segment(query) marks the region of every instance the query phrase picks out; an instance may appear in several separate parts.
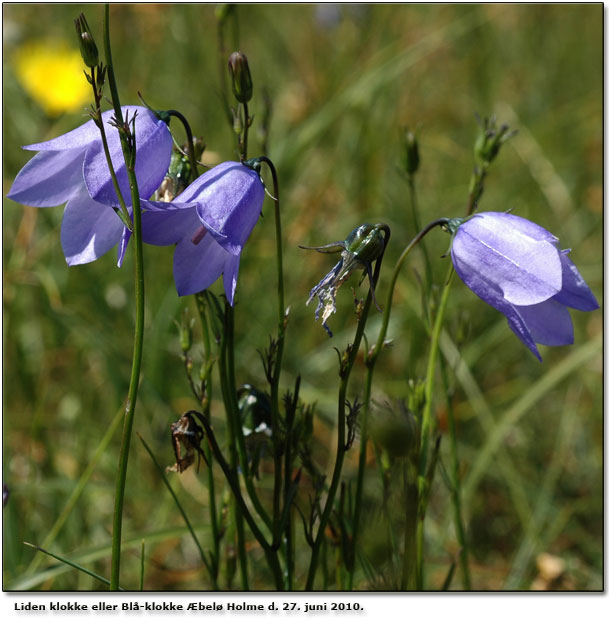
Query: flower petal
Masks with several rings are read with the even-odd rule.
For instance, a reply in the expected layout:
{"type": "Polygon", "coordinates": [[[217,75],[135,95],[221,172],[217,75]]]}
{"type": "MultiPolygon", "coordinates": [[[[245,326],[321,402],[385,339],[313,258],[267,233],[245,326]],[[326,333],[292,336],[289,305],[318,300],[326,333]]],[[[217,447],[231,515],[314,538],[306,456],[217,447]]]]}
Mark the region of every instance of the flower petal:
{"type": "Polygon", "coordinates": [[[534,340],[526,323],[514,307],[510,305],[510,307],[503,310],[502,311],[506,316],[508,320],[508,325],[521,341],[537,358],[541,363],[542,359],[534,340]]]}
{"type": "MultiPolygon", "coordinates": [[[[135,133],[137,152],[135,169],[140,196],[145,199],[150,197],[160,184],[169,166],[172,146],[171,134],[166,124],[145,108],[132,108],[138,110],[135,123],[135,133]]],[[[99,139],[88,147],[84,160],[83,170],[85,182],[90,195],[93,199],[104,204],[115,206],[119,204],[108,169],[108,165],[102,143],[99,139]]],[[[128,178],[118,131],[115,127],[109,126],[106,130],[108,147],[121,192],[126,203],[131,204],[128,178]]],[[[129,115],[132,119],[133,112],[129,115]]]]}
{"type": "Polygon", "coordinates": [[[117,259],[117,265],[120,269],[122,266],[128,245],[132,234],[130,230],[125,226],[124,226],[118,246],[117,259]]]}
{"type": "Polygon", "coordinates": [[[558,293],[562,285],[562,271],[560,253],[550,240],[555,238],[536,225],[527,226],[520,223],[514,226],[514,220],[522,220],[508,214],[482,213],[472,218],[461,225],[454,238],[451,250],[453,261],[457,259],[461,267],[460,277],[472,288],[467,281],[469,273],[476,272],[482,279],[503,292],[506,301],[518,305],[532,305],[542,302],[558,293]]]}
{"type": "Polygon", "coordinates": [[[173,209],[165,211],[147,211],[142,214],[142,236],[145,243],[162,246],[175,244],[184,239],[192,240],[201,225],[194,208],[185,208],[183,209],[173,209]]]}
{"type": "Polygon", "coordinates": [[[544,228],[533,222],[524,218],[509,213],[495,212],[485,212],[475,215],[476,218],[481,217],[492,218],[496,226],[504,228],[509,227],[534,240],[541,241],[546,241],[552,243],[556,243],[559,239],[544,228]]]}
{"type": "Polygon", "coordinates": [[[61,231],[61,242],[66,260],[69,265],[83,264],[94,261],[112,248],[120,240],[122,231],[124,227],[121,221],[112,208],[92,201],[83,185],[76,195],[68,203],[65,208],[61,231]]]}
{"type": "Polygon", "coordinates": [[[240,255],[231,255],[227,259],[225,264],[223,282],[226,297],[231,306],[234,304],[234,296],[236,289],[239,270],[240,259],[240,255]]]}
{"type": "Polygon", "coordinates": [[[553,299],[538,304],[530,306],[514,307],[525,322],[535,342],[543,345],[554,346],[573,344],[573,324],[567,308],[553,299]]]}
{"type": "Polygon", "coordinates": [[[82,162],[85,152],[81,149],[71,149],[62,151],[49,151],[37,153],[19,172],[7,196],[13,200],[30,206],[39,207],[57,206],[69,200],[82,183],[82,162]]]}
{"type": "Polygon", "coordinates": [[[215,241],[211,235],[205,235],[201,241],[195,246],[189,238],[185,238],[176,245],[174,256],[174,278],[179,296],[197,293],[207,288],[217,280],[224,270],[226,262],[230,255],[215,241]]]}
{"type": "Polygon", "coordinates": [[[461,263],[459,257],[453,254],[453,262],[456,272],[466,285],[479,297],[488,304],[504,314],[508,320],[508,324],[512,330],[531,352],[541,361],[541,357],[534,340],[523,318],[518,313],[513,305],[506,301],[500,288],[491,282],[482,278],[481,274],[469,268],[467,264],[461,263]]]}
{"type": "MultiPolygon", "coordinates": [[[[57,151],[78,148],[82,149],[94,141],[100,139],[100,132],[93,120],[89,120],[88,122],[73,130],[48,141],[28,145],[21,147],[26,150],[41,151],[57,151]]],[[[113,115],[113,111],[107,111],[102,114],[106,127],[110,127],[107,123],[113,115]]]]}
{"type": "MultiPolygon", "coordinates": [[[[26,150],[43,151],[53,151],[85,147],[91,143],[100,140],[100,132],[93,120],[90,120],[79,127],[67,133],[45,142],[32,144],[21,147],[26,150]]],[[[151,112],[142,106],[123,106],[121,109],[124,116],[128,114],[130,119],[137,110],[139,115],[144,112],[149,113],[151,112]]],[[[114,110],[109,110],[101,114],[107,134],[110,130],[116,132],[116,128],[109,123],[114,116],[114,110]]]]}
{"type": "Polygon", "coordinates": [[[553,299],[562,304],[583,311],[591,311],[599,308],[598,302],[576,267],[563,250],[560,254],[562,266],[563,281],[561,290],[553,299]]]}
{"type": "Polygon", "coordinates": [[[150,209],[157,209],[196,207],[199,219],[220,245],[233,254],[238,255],[259,217],[264,199],[264,187],[257,173],[240,162],[223,162],[199,177],[192,183],[173,201],[169,203],[149,202],[145,206],[150,209]]]}
{"type": "Polygon", "coordinates": [[[223,247],[233,254],[238,255],[259,218],[264,200],[264,187],[257,172],[238,162],[226,162],[215,167],[206,174],[213,173],[213,186],[207,187],[195,197],[198,203],[197,212],[201,221],[223,247]]]}

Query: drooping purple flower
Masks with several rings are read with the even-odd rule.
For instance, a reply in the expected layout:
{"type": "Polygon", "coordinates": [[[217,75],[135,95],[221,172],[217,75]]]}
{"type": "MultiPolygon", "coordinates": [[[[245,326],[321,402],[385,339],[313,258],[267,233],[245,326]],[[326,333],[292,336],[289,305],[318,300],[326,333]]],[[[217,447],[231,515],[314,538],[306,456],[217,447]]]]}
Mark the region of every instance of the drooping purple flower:
{"type": "Polygon", "coordinates": [[[568,307],[588,312],[599,308],[598,302],[575,266],[567,256],[569,251],[558,248],[558,239],[545,229],[523,218],[507,213],[488,212],[477,214],[460,225],[453,239],[451,253],[455,269],[461,279],[476,295],[505,315],[512,330],[541,362],[541,357],[535,343],[554,346],[573,344],[573,327],[568,307]]]}
{"type": "MultiPolygon", "coordinates": [[[[61,243],[68,265],[89,263],[109,251],[121,238],[124,227],[114,210],[119,204],[112,182],[102,143],[99,129],[91,119],[79,128],[46,142],[24,146],[26,150],[39,151],[19,172],[8,194],[12,200],[34,207],[50,207],[66,203],[61,231],[61,243]]],[[[166,123],[158,119],[154,113],[146,108],[137,106],[123,106],[122,111],[125,119],[135,117],[135,134],[137,151],[135,169],[141,198],[149,198],[161,183],[171,160],[172,138],[166,123]]],[[[127,173],[121,148],[118,130],[110,122],[115,112],[109,111],[102,113],[110,154],[124,200],[128,206],[131,200],[127,173]]]]}
{"type": "Polygon", "coordinates": [[[257,172],[242,163],[230,161],[218,165],[199,177],[171,202],[142,201],[142,206],[147,209],[142,215],[142,230],[144,242],[155,245],[168,245],[177,244],[174,255],[174,278],[179,296],[197,293],[207,288],[224,273],[224,290],[229,303],[233,303],[238,274],[241,251],[259,217],[264,199],[264,186],[257,172]]]}

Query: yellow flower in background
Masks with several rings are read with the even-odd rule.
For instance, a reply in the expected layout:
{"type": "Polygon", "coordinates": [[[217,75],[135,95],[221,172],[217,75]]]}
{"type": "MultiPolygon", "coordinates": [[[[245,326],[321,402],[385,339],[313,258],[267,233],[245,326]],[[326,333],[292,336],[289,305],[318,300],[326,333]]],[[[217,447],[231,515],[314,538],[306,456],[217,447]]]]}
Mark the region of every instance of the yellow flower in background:
{"type": "Polygon", "coordinates": [[[48,115],[52,116],[64,113],[77,111],[91,99],[91,90],[83,73],[84,68],[80,52],[70,48],[64,43],[60,41],[33,41],[25,44],[17,50],[14,62],[17,78],[29,95],[39,103],[48,115]]]}

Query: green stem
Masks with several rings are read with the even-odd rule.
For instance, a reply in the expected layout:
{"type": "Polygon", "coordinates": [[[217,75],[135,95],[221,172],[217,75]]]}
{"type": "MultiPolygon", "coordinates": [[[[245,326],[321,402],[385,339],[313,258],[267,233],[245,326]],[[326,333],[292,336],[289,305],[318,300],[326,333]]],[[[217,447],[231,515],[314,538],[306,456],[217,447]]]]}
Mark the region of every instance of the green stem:
{"type": "Polygon", "coordinates": [[[346,367],[341,380],[338,397],[337,444],[337,451],[333,474],[324,509],[321,516],[317,534],[314,542],[306,585],[306,590],[312,590],[316,573],[321,543],[325,535],[325,531],[333,506],[334,501],[339,485],[345,453],[346,396],[349,378],[359,347],[372,300],[369,292],[358,326],[346,367]]]}
{"type": "Polygon", "coordinates": [[[225,325],[226,353],[225,357],[227,390],[226,391],[228,402],[227,415],[230,415],[230,423],[235,443],[236,453],[248,495],[256,511],[271,532],[274,525],[259,499],[250,473],[243,431],[243,427],[236,397],[236,386],[234,364],[234,308],[226,302],[225,317],[225,325]]]}
{"type": "MultiPolygon", "coordinates": [[[[453,270],[452,265],[448,269],[447,279],[443,288],[442,294],[433,326],[430,348],[425,381],[425,400],[421,422],[421,444],[418,475],[419,501],[427,495],[427,489],[431,482],[427,477],[428,454],[432,427],[432,418],[431,414],[435,380],[435,370],[439,347],[439,341],[442,328],[444,315],[449,295],[451,278],[453,270]]],[[[423,558],[424,552],[424,527],[425,507],[421,506],[419,513],[419,520],[417,524],[417,590],[423,590],[424,584],[423,558]]]]}
{"type": "Polygon", "coordinates": [[[449,269],[438,308],[433,327],[431,341],[425,380],[425,399],[422,416],[421,425],[421,455],[419,471],[419,476],[424,476],[426,471],[432,422],[431,409],[432,411],[434,389],[435,385],[435,370],[439,349],[439,342],[443,321],[445,311],[449,294],[451,278],[453,270],[451,265],[449,269]]]}
{"type": "MultiPolygon", "coordinates": [[[[277,346],[274,363],[271,384],[271,420],[273,429],[279,429],[280,425],[279,396],[279,385],[285,340],[286,319],[285,314],[285,303],[283,265],[282,236],[279,187],[277,171],[272,161],[267,156],[263,156],[258,159],[267,164],[271,172],[273,183],[275,226],[277,275],[278,319],[278,331],[277,346]]],[[[281,534],[278,528],[281,509],[280,502],[282,481],[281,476],[281,458],[278,433],[273,432],[274,470],[275,474],[274,481],[273,504],[274,544],[279,545],[281,534]]],[[[289,477],[284,480],[286,487],[286,497],[290,479],[289,477]]]]}
{"type": "Polygon", "coordinates": [[[243,513],[240,506],[236,506],[235,516],[236,518],[237,540],[237,546],[239,561],[241,580],[241,589],[244,591],[249,591],[248,564],[245,533],[243,517],[243,513]]]}
{"type": "Polygon", "coordinates": [[[346,448],[345,436],[346,414],[346,393],[351,372],[357,356],[372,302],[372,291],[378,281],[384,252],[388,243],[390,232],[386,227],[383,253],[377,260],[373,277],[363,310],[359,320],[355,336],[345,365],[341,372],[341,380],[338,397],[337,444],[337,453],[331,482],[325,506],[320,518],[317,534],[314,540],[310,564],[306,584],[306,590],[312,590],[318,565],[320,551],[325,534],[325,530],[332,510],[334,501],[339,485],[346,448]]]}
{"type": "MultiPolygon", "coordinates": [[[[201,372],[201,379],[202,413],[209,420],[212,395],[212,372],[213,362],[209,326],[206,315],[205,293],[198,293],[194,297],[201,324],[202,338],[204,349],[204,366],[201,372]]],[[[213,467],[213,457],[208,443],[203,449],[209,465],[207,470],[208,476],[208,489],[210,520],[214,550],[212,556],[212,560],[214,579],[218,576],[220,552],[220,542],[213,467]]]]}
{"type": "Polygon", "coordinates": [[[416,468],[409,461],[405,463],[403,472],[404,478],[405,510],[405,514],[406,520],[404,528],[404,549],[402,561],[401,589],[405,591],[410,589],[412,577],[412,570],[416,563],[416,554],[415,545],[419,496],[417,482],[416,468]]]}
{"type": "Polygon", "coordinates": [[[460,545],[459,560],[463,578],[463,585],[465,590],[471,590],[471,579],[469,567],[469,562],[468,543],[462,515],[461,502],[461,478],[459,470],[458,448],[456,432],[456,426],[453,406],[449,391],[447,371],[445,361],[441,358],[440,365],[442,376],[447,398],[447,408],[449,424],[451,463],[451,493],[457,539],[460,545]]]}
{"type": "Polygon", "coordinates": [[[471,215],[477,208],[481,196],[484,190],[484,183],[486,175],[487,175],[488,163],[484,162],[480,168],[475,167],[470,178],[469,193],[467,207],[467,216],[471,215]]]}
{"type": "MultiPolygon", "coordinates": [[[[285,479],[284,494],[284,511],[286,512],[285,527],[286,580],[286,586],[287,590],[292,590],[293,585],[294,555],[293,526],[291,516],[291,504],[293,500],[294,491],[292,487],[296,484],[292,479],[293,455],[292,457],[293,427],[294,419],[298,402],[301,378],[300,380],[300,374],[297,378],[293,396],[286,412],[285,460],[284,481],[285,479]]],[[[280,528],[280,532],[283,532],[283,528],[280,528]]]]}
{"type": "Polygon", "coordinates": [[[181,121],[187,135],[188,149],[188,155],[191,169],[192,181],[198,177],[198,163],[195,156],[195,151],[192,131],[190,125],[184,115],[176,110],[168,110],[166,114],[176,117],[181,121]]]}
{"type": "MultiPolygon", "coordinates": [[[[407,174],[407,180],[415,230],[420,230],[420,221],[416,188],[413,174],[407,174]]],[[[421,241],[420,246],[423,254],[425,266],[425,289],[426,293],[429,293],[432,281],[432,270],[430,258],[424,241],[421,241]]]]}
{"type": "MultiPolygon", "coordinates": [[[[144,278],[143,249],[139,192],[135,172],[135,145],[132,152],[122,131],[120,132],[121,140],[129,182],[133,209],[134,273],[135,285],[135,330],[131,377],[126,406],[116,487],[112,539],[112,555],[110,589],[117,590],[119,585],[122,520],[129,450],[136,404],[139,384],[143,346],[144,320],[144,278]]],[[[111,54],[109,31],[109,6],[105,4],[104,23],[104,43],[108,76],[117,123],[122,124],[122,114],[115,80],[111,54]]]]}
{"type": "Polygon", "coordinates": [[[116,193],[120,206],[120,211],[116,211],[121,220],[130,231],[133,232],[132,224],[130,216],[119,186],[108,146],[106,134],[101,112],[101,93],[96,87],[95,68],[92,68],[91,73],[92,86],[94,95],[96,114],[99,120],[99,128],[105,156],[108,163],[113,187],[116,193]]]}
{"type": "MultiPolygon", "coordinates": [[[[389,286],[380,332],[376,343],[368,353],[366,363],[367,367],[360,427],[360,447],[353,524],[353,548],[356,548],[361,513],[366,457],[368,423],[373,375],[376,362],[384,344],[387,332],[395,287],[400,270],[406,258],[414,247],[420,242],[427,233],[437,226],[441,226],[447,222],[445,217],[432,222],[416,235],[403,251],[395,265],[389,286]]],[[[353,566],[348,579],[348,589],[352,588],[355,566],[353,566]]]]}
{"type": "MultiPolygon", "coordinates": [[[[23,544],[49,556],[88,575],[94,578],[107,585],[110,583],[106,578],[95,573],[76,563],[71,561],[64,557],[55,554],[41,547],[24,541],[23,544]]],[[[119,590],[123,590],[120,587],[119,590]]]]}
{"type": "MultiPolygon", "coordinates": [[[[424,586],[424,571],[423,567],[424,545],[424,528],[425,508],[422,504],[422,498],[427,496],[428,488],[432,481],[428,478],[427,461],[432,422],[431,414],[435,374],[435,369],[444,314],[448,299],[453,268],[451,264],[448,270],[440,302],[433,326],[432,335],[425,382],[425,402],[422,416],[421,433],[421,449],[419,465],[419,495],[420,507],[416,533],[417,547],[417,570],[416,575],[417,589],[422,590],[424,586]]],[[[467,211],[467,216],[471,215],[476,209],[484,188],[484,183],[487,172],[487,164],[479,168],[474,168],[470,181],[467,211]]],[[[469,579],[469,574],[466,555],[464,561],[464,580],[469,579]]],[[[452,456],[456,460],[456,451],[452,456]]]]}
{"type": "MultiPolygon", "coordinates": [[[[249,478],[247,470],[247,459],[242,442],[238,439],[243,436],[236,396],[236,391],[234,369],[234,316],[232,308],[228,302],[225,305],[224,326],[219,366],[220,366],[220,377],[227,421],[228,440],[231,468],[235,473],[240,463],[246,484],[249,478]]],[[[237,545],[243,590],[248,590],[247,563],[247,556],[245,546],[245,534],[243,526],[243,518],[242,507],[236,502],[233,506],[237,536],[237,545]]]]}
{"type": "Polygon", "coordinates": [[[243,102],[243,114],[244,118],[243,120],[244,124],[243,135],[242,154],[243,160],[247,160],[248,137],[250,120],[248,112],[248,107],[247,102],[243,102]]]}
{"type": "Polygon", "coordinates": [[[108,80],[111,93],[111,98],[114,108],[117,123],[122,124],[123,120],[118,91],[115,78],[111,52],[109,22],[109,4],[104,4],[104,48],[106,60],[108,80]]]}
{"type": "Polygon", "coordinates": [[[237,474],[235,469],[230,467],[224,458],[217,443],[213,430],[208,420],[196,412],[195,413],[199,420],[204,427],[208,440],[211,445],[212,451],[221,468],[230,486],[234,496],[249,527],[265,553],[266,558],[275,578],[275,584],[278,590],[283,590],[283,578],[281,568],[275,551],[266,539],[246,505],[242,495],[237,474]]]}
{"type": "MultiPolygon", "coordinates": [[[[139,384],[143,346],[144,320],[144,282],[143,247],[141,229],[141,214],[138,199],[132,202],[137,205],[134,209],[134,247],[135,295],[136,307],[135,330],[132,369],[124,422],[123,436],[119,461],[119,473],[117,478],[113,536],[113,544],[111,589],[117,589],[120,566],[120,541],[121,537],[123,505],[128,461],[128,455],[135,410],[139,384]]],[[[138,188],[134,185],[136,194],[138,188]]]]}
{"type": "Polygon", "coordinates": [[[213,457],[210,449],[207,444],[203,450],[209,464],[208,469],[208,485],[209,507],[211,530],[213,542],[213,552],[212,556],[213,572],[214,578],[217,579],[219,569],[220,549],[220,540],[218,524],[218,517],[216,500],[215,483],[213,469],[213,457]]]}

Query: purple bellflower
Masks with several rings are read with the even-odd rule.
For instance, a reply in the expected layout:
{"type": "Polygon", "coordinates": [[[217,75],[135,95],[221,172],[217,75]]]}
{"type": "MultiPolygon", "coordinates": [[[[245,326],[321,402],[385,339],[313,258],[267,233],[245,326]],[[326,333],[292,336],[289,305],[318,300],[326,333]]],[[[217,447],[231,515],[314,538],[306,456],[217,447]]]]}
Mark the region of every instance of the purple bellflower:
{"type": "Polygon", "coordinates": [[[567,256],[569,251],[558,248],[558,239],[545,229],[527,220],[508,213],[488,212],[477,214],[461,223],[452,241],[451,255],[455,269],[462,281],[481,299],[504,314],[510,327],[522,342],[542,361],[536,344],[555,346],[573,344],[573,327],[568,308],[589,311],[599,308],[598,302],[575,266],[567,256]]]}
{"type": "MultiPolygon", "coordinates": [[[[28,145],[23,149],[39,151],[19,172],[8,194],[12,200],[34,207],[49,207],[66,203],[61,230],[61,243],[68,265],[89,263],[103,255],[121,240],[124,226],[114,210],[119,204],[112,182],[98,127],[90,120],[79,128],[46,142],[28,145]]],[[[146,108],[137,106],[123,106],[122,111],[125,119],[135,117],[135,134],[137,149],[135,170],[141,198],[149,198],[161,183],[169,165],[172,147],[172,138],[166,123],[158,119],[154,113],[146,108]]],[[[121,148],[118,130],[110,123],[115,111],[107,111],[102,114],[109,149],[121,192],[128,207],[131,200],[127,173],[121,148]]],[[[124,254],[125,244],[121,244],[119,251],[119,266],[124,254]]]]}
{"type": "Polygon", "coordinates": [[[219,164],[199,177],[171,202],[142,201],[142,205],[146,210],[142,215],[142,230],[144,243],[161,246],[177,244],[174,255],[174,278],[178,294],[182,296],[197,293],[209,287],[223,274],[225,293],[229,303],[233,304],[242,249],[260,215],[265,193],[264,186],[257,172],[242,163],[230,161],[219,164]]]}

